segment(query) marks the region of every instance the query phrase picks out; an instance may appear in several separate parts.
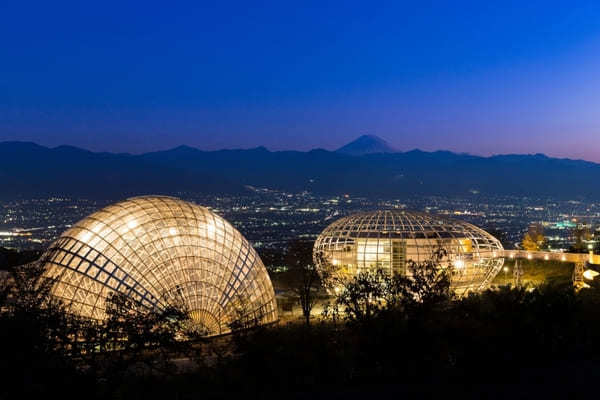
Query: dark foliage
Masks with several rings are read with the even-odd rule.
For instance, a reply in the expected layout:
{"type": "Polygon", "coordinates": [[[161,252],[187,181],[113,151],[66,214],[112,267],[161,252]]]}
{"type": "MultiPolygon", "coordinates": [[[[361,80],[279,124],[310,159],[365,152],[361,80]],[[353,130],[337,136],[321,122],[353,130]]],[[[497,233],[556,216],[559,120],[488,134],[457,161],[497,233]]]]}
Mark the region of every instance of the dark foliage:
{"type": "Polygon", "coordinates": [[[8,249],[0,247],[0,270],[7,270],[13,267],[29,263],[34,261],[38,259],[41,255],[41,251],[34,250],[30,250],[20,251],[8,249]]]}
{"type": "MultiPolygon", "coordinates": [[[[185,312],[178,307],[162,312],[147,310],[123,296],[115,295],[109,301],[106,324],[79,320],[65,313],[61,304],[52,301],[47,294],[52,282],[43,280],[36,268],[15,270],[12,283],[2,291],[0,321],[1,347],[0,372],[5,379],[0,398],[33,395],[69,398],[192,398],[221,396],[232,391],[259,392],[284,390],[302,392],[403,390],[417,385],[419,392],[444,394],[448,384],[528,384],[552,382],[572,385],[595,381],[599,377],[600,351],[596,345],[600,332],[600,289],[592,282],[592,288],[576,293],[570,285],[548,284],[531,289],[500,288],[458,299],[452,297],[447,276],[434,259],[427,263],[411,266],[411,277],[389,277],[381,272],[360,276],[346,284],[335,303],[340,311],[347,307],[345,318],[325,318],[317,323],[257,327],[260,316],[242,320],[233,335],[199,342],[179,340],[187,333],[185,312]],[[180,369],[181,360],[191,367],[185,370],[180,369]]],[[[246,314],[240,299],[240,314],[246,314]]]]}
{"type": "Polygon", "coordinates": [[[317,293],[320,287],[320,277],[313,260],[312,251],[314,242],[309,241],[295,240],[288,247],[285,259],[285,265],[289,268],[284,276],[284,280],[295,295],[301,308],[306,325],[310,325],[311,312],[317,299],[317,293]]]}
{"type": "Polygon", "coordinates": [[[77,320],[65,313],[61,304],[51,300],[48,295],[52,282],[42,279],[40,267],[32,266],[26,268],[12,269],[9,280],[4,282],[0,294],[0,354],[0,374],[5,382],[0,388],[0,397],[58,394],[62,388],[72,386],[74,390],[81,389],[90,381],[78,371],[72,357],[73,351],[71,339],[76,333],[77,320]]]}
{"type": "Polygon", "coordinates": [[[0,373],[5,383],[0,386],[0,398],[40,395],[65,398],[100,395],[127,383],[127,379],[169,374],[176,371],[170,360],[183,356],[197,358],[200,346],[194,347],[195,340],[199,339],[195,333],[186,329],[187,313],[174,307],[163,310],[148,310],[121,294],[111,296],[107,302],[107,319],[103,322],[80,318],[68,313],[63,305],[49,294],[54,281],[43,276],[43,268],[38,263],[11,269],[10,276],[2,282],[0,294],[0,373]]]}

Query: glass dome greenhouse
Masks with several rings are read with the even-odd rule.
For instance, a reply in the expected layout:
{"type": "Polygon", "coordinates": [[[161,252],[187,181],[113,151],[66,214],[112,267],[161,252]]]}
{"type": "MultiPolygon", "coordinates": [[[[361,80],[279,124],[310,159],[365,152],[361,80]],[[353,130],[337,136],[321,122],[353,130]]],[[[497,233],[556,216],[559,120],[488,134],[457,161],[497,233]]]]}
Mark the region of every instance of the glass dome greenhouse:
{"type": "Polygon", "coordinates": [[[458,295],[486,289],[503,266],[503,248],[500,242],[487,232],[471,224],[437,215],[396,210],[383,210],[360,213],[341,218],[330,225],[317,237],[314,248],[314,258],[318,269],[322,272],[327,268],[333,268],[335,278],[345,278],[354,276],[364,271],[375,271],[379,269],[391,274],[408,274],[411,261],[417,264],[430,260],[438,249],[443,249],[446,254],[441,261],[442,267],[451,268],[451,281],[452,287],[458,295]]]}
{"type": "Polygon", "coordinates": [[[42,258],[46,268],[45,275],[57,279],[52,288],[52,294],[62,300],[72,313],[100,320],[105,317],[105,301],[112,292],[123,293],[149,309],[162,309],[171,304],[184,304],[192,319],[211,335],[227,333],[232,323],[246,317],[265,323],[275,322],[278,317],[273,287],[264,265],[251,245],[230,223],[206,208],[174,198],[161,196],[146,196],[133,198],[108,206],[76,223],[53,243],[42,258]]]}

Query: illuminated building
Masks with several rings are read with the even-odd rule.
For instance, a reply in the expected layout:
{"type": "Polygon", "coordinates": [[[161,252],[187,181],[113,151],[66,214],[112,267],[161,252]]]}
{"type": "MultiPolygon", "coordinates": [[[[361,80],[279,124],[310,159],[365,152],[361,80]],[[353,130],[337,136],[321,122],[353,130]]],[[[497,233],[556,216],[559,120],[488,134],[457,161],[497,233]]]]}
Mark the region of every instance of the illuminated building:
{"type": "Polygon", "coordinates": [[[106,207],[84,218],[61,235],[50,247],[42,258],[47,268],[46,275],[57,279],[52,289],[52,294],[62,300],[72,313],[101,320],[105,317],[105,301],[111,292],[123,293],[148,309],[163,309],[170,304],[183,304],[190,314],[191,318],[211,335],[229,332],[231,323],[247,318],[264,323],[275,322],[278,317],[273,288],[265,267],[256,252],[245,238],[228,222],[206,208],[170,197],[156,196],[143,196],[129,199],[106,207]]]}
{"type": "Polygon", "coordinates": [[[473,291],[485,290],[503,266],[503,247],[497,239],[483,230],[468,223],[436,215],[395,210],[387,210],[354,214],[340,219],[328,226],[316,240],[314,250],[315,261],[320,271],[329,268],[334,269],[334,277],[340,278],[356,276],[360,272],[381,270],[393,274],[410,274],[409,266],[412,261],[417,264],[430,260],[438,249],[443,249],[448,254],[441,259],[441,266],[451,269],[452,288],[460,295],[473,291]]]}

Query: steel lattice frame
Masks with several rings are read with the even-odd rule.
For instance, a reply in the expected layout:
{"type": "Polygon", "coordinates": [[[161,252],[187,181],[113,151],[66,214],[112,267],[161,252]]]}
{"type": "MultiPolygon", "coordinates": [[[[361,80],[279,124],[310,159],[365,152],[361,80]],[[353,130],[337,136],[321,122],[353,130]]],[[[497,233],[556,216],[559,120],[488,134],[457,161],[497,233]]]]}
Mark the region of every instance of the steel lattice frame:
{"type": "Polygon", "coordinates": [[[448,255],[442,261],[442,266],[451,268],[452,286],[456,293],[461,295],[471,291],[484,290],[501,269],[504,261],[502,257],[503,248],[500,242],[490,234],[472,224],[437,215],[396,210],[383,210],[379,211],[360,213],[341,218],[327,227],[316,240],[314,248],[315,263],[320,270],[334,266],[337,278],[353,276],[362,271],[372,271],[380,269],[393,274],[408,274],[408,261],[419,263],[430,259],[438,248],[446,249],[448,255]]]}
{"type": "Polygon", "coordinates": [[[111,291],[124,293],[148,308],[162,309],[168,304],[183,303],[190,313],[191,317],[211,334],[227,333],[231,323],[242,318],[252,318],[264,323],[274,322],[278,318],[274,292],[269,276],[257,253],[243,236],[228,222],[206,208],[174,198],[161,196],[143,196],[129,199],[109,206],[81,220],[55,241],[42,258],[46,264],[46,275],[58,278],[51,292],[68,306],[71,312],[96,319],[105,318],[105,300],[111,291]]]}

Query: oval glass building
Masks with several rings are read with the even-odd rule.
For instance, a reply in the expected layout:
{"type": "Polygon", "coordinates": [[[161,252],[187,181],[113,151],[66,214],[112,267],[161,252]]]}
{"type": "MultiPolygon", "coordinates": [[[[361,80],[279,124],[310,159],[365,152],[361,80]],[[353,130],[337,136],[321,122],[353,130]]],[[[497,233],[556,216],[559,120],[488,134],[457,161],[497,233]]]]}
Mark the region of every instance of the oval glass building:
{"type": "Polygon", "coordinates": [[[192,319],[211,335],[227,333],[232,323],[247,318],[264,323],[275,322],[278,317],[273,287],[264,265],[251,245],[230,223],[206,208],[174,198],[161,196],[143,196],[129,199],[106,207],[79,221],[54,242],[42,258],[46,268],[46,275],[57,279],[52,289],[52,294],[62,300],[71,312],[87,317],[103,319],[105,315],[105,300],[111,292],[124,293],[149,309],[161,309],[170,304],[184,304],[192,319]]]}
{"type": "Polygon", "coordinates": [[[501,257],[503,248],[500,242],[490,234],[472,224],[436,215],[398,210],[385,210],[355,214],[340,219],[328,226],[317,238],[314,248],[314,258],[318,268],[322,271],[326,268],[333,268],[336,277],[352,277],[363,271],[374,271],[380,269],[392,274],[407,274],[410,262],[421,263],[431,259],[436,251],[441,248],[448,254],[442,259],[442,266],[451,268],[452,287],[459,296],[471,291],[478,291],[486,289],[502,267],[504,261],[501,257]]]}

